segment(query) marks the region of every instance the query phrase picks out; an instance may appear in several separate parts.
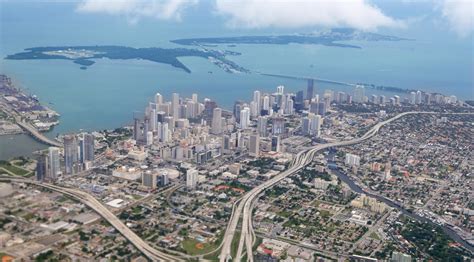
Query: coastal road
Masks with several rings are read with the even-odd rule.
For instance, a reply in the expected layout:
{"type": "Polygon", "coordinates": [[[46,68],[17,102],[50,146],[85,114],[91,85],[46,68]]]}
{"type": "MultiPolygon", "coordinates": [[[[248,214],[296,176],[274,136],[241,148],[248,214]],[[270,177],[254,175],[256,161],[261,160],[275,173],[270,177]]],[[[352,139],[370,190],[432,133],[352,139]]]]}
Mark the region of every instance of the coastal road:
{"type": "Polygon", "coordinates": [[[243,256],[243,250],[246,249],[247,257],[247,261],[253,261],[252,248],[255,241],[255,234],[252,223],[252,209],[255,198],[265,190],[269,188],[283,179],[297,172],[312,162],[313,159],[318,152],[325,149],[333,147],[339,147],[352,145],[360,143],[374,136],[383,126],[396,120],[404,116],[412,114],[438,114],[438,112],[412,112],[401,113],[389,119],[376,124],[367,132],[361,137],[355,139],[318,145],[311,149],[299,152],[295,157],[287,170],[254,188],[245,195],[239,205],[235,210],[236,214],[233,214],[230,221],[224,238],[219,261],[223,262],[232,260],[231,251],[232,241],[234,237],[239,220],[242,213],[242,227],[238,249],[234,261],[241,261],[243,256]]]}
{"type": "Polygon", "coordinates": [[[0,180],[3,180],[13,182],[27,183],[41,187],[67,195],[87,205],[101,216],[107,221],[142,253],[148,258],[153,261],[184,261],[182,258],[165,253],[152,247],[138,236],[130,229],[117,217],[97,200],[89,194],[80,190],[44,183],[22,178],[10,177],[0,177],[0,180]]]}

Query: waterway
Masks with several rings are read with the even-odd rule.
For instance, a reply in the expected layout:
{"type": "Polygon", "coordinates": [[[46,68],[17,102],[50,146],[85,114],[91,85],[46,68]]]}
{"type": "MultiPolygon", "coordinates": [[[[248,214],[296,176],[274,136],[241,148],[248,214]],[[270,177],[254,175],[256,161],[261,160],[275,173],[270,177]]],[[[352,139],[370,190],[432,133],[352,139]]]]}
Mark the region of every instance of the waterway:
{"type": "MultiPolygon", "coordinates": [[[[341,171],[333,161],[328,161],[328,165],[333,173],[343,182],[348,185],[351,190],[357,193],[362,194],[362,193],[374,198],[388,205],[389,206],[398,210],[404,215],[416,220],[427,223],[429,223],[435,226],[439,226],[443,231],[446,234],[455,241],[461,244],[465,248],[474,253],[474,246],[471,245],[466,241],[459,236],[453,229],[448,226],[444,225],[440,226],[434,223],[430,220],[424,217],[422,217],[406,209],[399,204],[384,197],[377,194],[371,193],[366,191],[358,185],[348,175],[341,171]]],[[[330,159],[330,154],[327,158],[330,159]]]]}

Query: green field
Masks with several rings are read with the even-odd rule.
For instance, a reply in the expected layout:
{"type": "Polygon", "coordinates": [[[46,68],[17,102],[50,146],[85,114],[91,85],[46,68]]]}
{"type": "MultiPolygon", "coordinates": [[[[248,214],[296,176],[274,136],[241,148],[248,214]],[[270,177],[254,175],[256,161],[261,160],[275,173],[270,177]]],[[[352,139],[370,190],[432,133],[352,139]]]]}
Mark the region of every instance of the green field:
{"type": "Polygon", "coordinates": [[[6,161],[0,161],[0,168],[8,172],[6,173],[11,173],[18,176],[26,176],[31,173],[31,171],[15,166],[6,161]]]}
{"type": "Polygon", "coordinates": [[[186,252],[187,254],[192,255],[198,255],[207,253],[211,252],[217,248],[220,241],[216,241],[216,243],[202,243],[194,239],[188,238],[181,243],[182,247],[186,252]]]}

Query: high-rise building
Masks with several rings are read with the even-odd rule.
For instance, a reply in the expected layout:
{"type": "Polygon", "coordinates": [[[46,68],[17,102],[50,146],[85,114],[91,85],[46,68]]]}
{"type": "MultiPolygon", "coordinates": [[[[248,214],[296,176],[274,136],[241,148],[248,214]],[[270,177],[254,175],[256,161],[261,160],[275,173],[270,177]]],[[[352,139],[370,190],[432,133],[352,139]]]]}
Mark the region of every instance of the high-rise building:
{"type": "Polygon", "coordinates": [[[236,120],[236,122],[240,123],[240,113],[242,108],[243,110],[243,104],[245,104],[241,101],[236,101],[234,104],[233,110],[233,114],[236,120]]]}
{"type": "Polygon", "coordinates": [[[275,135],[283,134],[285,131],[285,119],[282,117],[276,117],[272,118],[272,134],[275,135]]]}
{"type": "Polygon", "coordinates": [[[169,177],[168,173],[163,173],[158,176],[158,184],[163,187],[164,186],[168,185],[169,183],[169,177]]]}
{"type": "Polygon", "coordinates": [[[278,136],[272,136],[271,141],[271,151],[278,152],[280,152],[280,137],[278,136]]]}
{"type": "Polygon", "coordinates": [[[416,93],[414,92],[410,92],[409,100],[410,104],[414,105],[415,103],[416,105],[416,93]]]}
{"type": "Polygon", "coordinates": [[[197,185],[198,179],[198,171],[194,169],[188,169],[186,173],[186,187],[189,189],[195,189],[197,185]]]}
{"type": "Polygon", "coordinates": [[[174,93],[172,94],[171,107],[171,114],[176,121],[180,117],[179,112],[180,114],[179,107],[179,95],[178,93],[174,93]]]}
{"type": "Polygon", "coordinates": [[[250,135],[249,144],[249,155],[254,157],[258,157],[259,156],[260,148],[259,150],[260,139],[258,134],[253,134],[255,135],[250,135]]]}
{"type": "Polygon", "coordinates": [[[307,96],[306,98],[307,100],[311,100],[314,96],[314,79],[308,79],[307,90],[307,96]]]}
{"type": "Polygon", "coordinates": [[[326,102],[318,102],[318,107],[317,114],[323,116],[326,114],[327,106],[326,107],[326,102]]]}
{"type": "Polygon", "coordinates": [[[36,177],[37,181],[42,181],[46,178],[47,178],[49,170],[49,159],[48,154],[44,153],[42,153],[37,157],[36,172],[36,177]]]}
{"type": "Polygon", "coordinates": [[[143,173],[142,174],[142,185],[149,188],[154,189],[156,188],[157,184],[157,176],[158,174],[148,171],[143,173]]]}
{"type": "Polygon", "coordinates": [[[158,123],[158,129],[157,136],[160,142],[165,142],[165,143],[169,141],[169,134],[168,123],[158,123]]]}
{"type": "Polygon", "coordinates": [[[222,132],[222,109],[220,108],[215,108],[213,111],[212,123],[210,124],[212,125],[211,132],[214,134],[221,134],[222,132]]]}
{"type": "Polygon", "coordinates": [[[266,137],[267,135],[267,129],[268,117],[264,116],[260,116],[258,119],[257,128],[257,130],[260,136],[266,137]]]}
{"type": "Polygon", "coordinates": [[[360,156],[353,154],[347,153],[345,157],[345,164],[351,166],[359,166],[360,164],[360,156]]]}
{"type": "Polygon", "coordinates": [[[321,132],[322,118],[320,115],[311,115],[310,117],[311,121],[311,125],[310,130],[311,128],[311,134],[317,137],[319,137],[321,132]]]}
{"type": "Polygon", "coordinates": [[[361,85],[356,85],[354,90],[354,94],[353,99],[355,103],[362,103],[364,102],[365,92],[365,87],[361,85]]]}
{"type": "Polygon", "coordinates": [[[49,163],[48,167],[49,167],[48,179],[53,180],[55,180],[58,176],[60,173],[60,161],[59,148],[55,147],[49,147],[48,150],[48,157],[49,163]]]}
{"type": "Polygon", "coordinates": [[[263,110],[267,112],[266,114],[268,114],[268,112],[270,109],[270,99],[268,95],[264,95],[262,101],[263,101],[262,106],[262,110],[263,110]]]}
{"type": "Polygon", "coordinates": [[[284,93],[284,86],[282,85],[278,86],[277,87],[277,94],[283,95],[284,93]]]}
{"type": "Polygon", "coordinates": [[[79,162],[84,163],[88,161],[94,161],[95,157],[95,151],[94,138],[93,134],[85,133],[82,135],[82,139],[80,139],[79,147],[80,149],[79,155],[80,157],[79,162]]]}
{"type": "Polygon", "coordinates": [[[73,174],[77,171],[78,157],[79,156],[78,151],[78,145],[76,137],[73,135],[66,135],[68,136],[64,136],[64,157],[65,173],[68,174],[73,174]]]}
{"type": "Polygon", "coordinates": [[[156,93],[155,96],[155,102],[158,106],[159,105],[163,104],[163,97],[160,93],[156,93]]]}
{"type": "Polygon", "coordinates": [[[421,104],[422,102],[422,93],[421,91],[417,91],[416,93],[415,102],[417,104],[421,104]]]}
{"type": "Polygon", "coordinates": [[[304,109],[305,105],[304,100],[304,92],[305,91],[301,90],[297,92],[294,101],[294,106],[295,110],[299,112],[304,109]]]}
{"type": "Polygon", "coordinates": [[[255,107],[256,112],[255,116],[259,116],[262,108],[261,103],[261,95],[260,91],[256,90],[253,95],[253,100],[255,103],[255,107]]]}
{"type": "Polygon", "coordinates": [[[198,95],[195,93],[193,93],[192,96],[192,100],[194,103],[198,103],[198,95]]]}
{"type": "Polygon", "coordinates": [[[249,128],[250,124],[250,109],[248,107],[244,107],[240,112],[240,127],[241,129],[245,129],[249,128]]]}

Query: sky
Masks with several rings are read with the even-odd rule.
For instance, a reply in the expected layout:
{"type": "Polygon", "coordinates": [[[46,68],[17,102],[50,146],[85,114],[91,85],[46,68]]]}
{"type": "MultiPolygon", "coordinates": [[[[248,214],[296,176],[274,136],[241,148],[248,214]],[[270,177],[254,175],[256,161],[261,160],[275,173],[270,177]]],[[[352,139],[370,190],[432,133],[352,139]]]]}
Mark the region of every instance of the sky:
{"type": "Polygon", "coordinates": [[[471,38],[474,30],[474,0],[375,0],[371,1],[367,0],[240,0],[236,1],[228,0],[83,0],[77,2],[76,11],[80,13],[123,17],[131,24],[136,24],[145,19],[167,20],[179,23],[184,21],[194,12],[201,12],[206,16],[219,16],[229,28],[254,29],[274,28],[279,29],[295,29],[313,27],[348,27],[368,31],[376,31],[383,28],[403,30],[421,22],[429,22],[454,33],[459,38],[471,38]]]}

